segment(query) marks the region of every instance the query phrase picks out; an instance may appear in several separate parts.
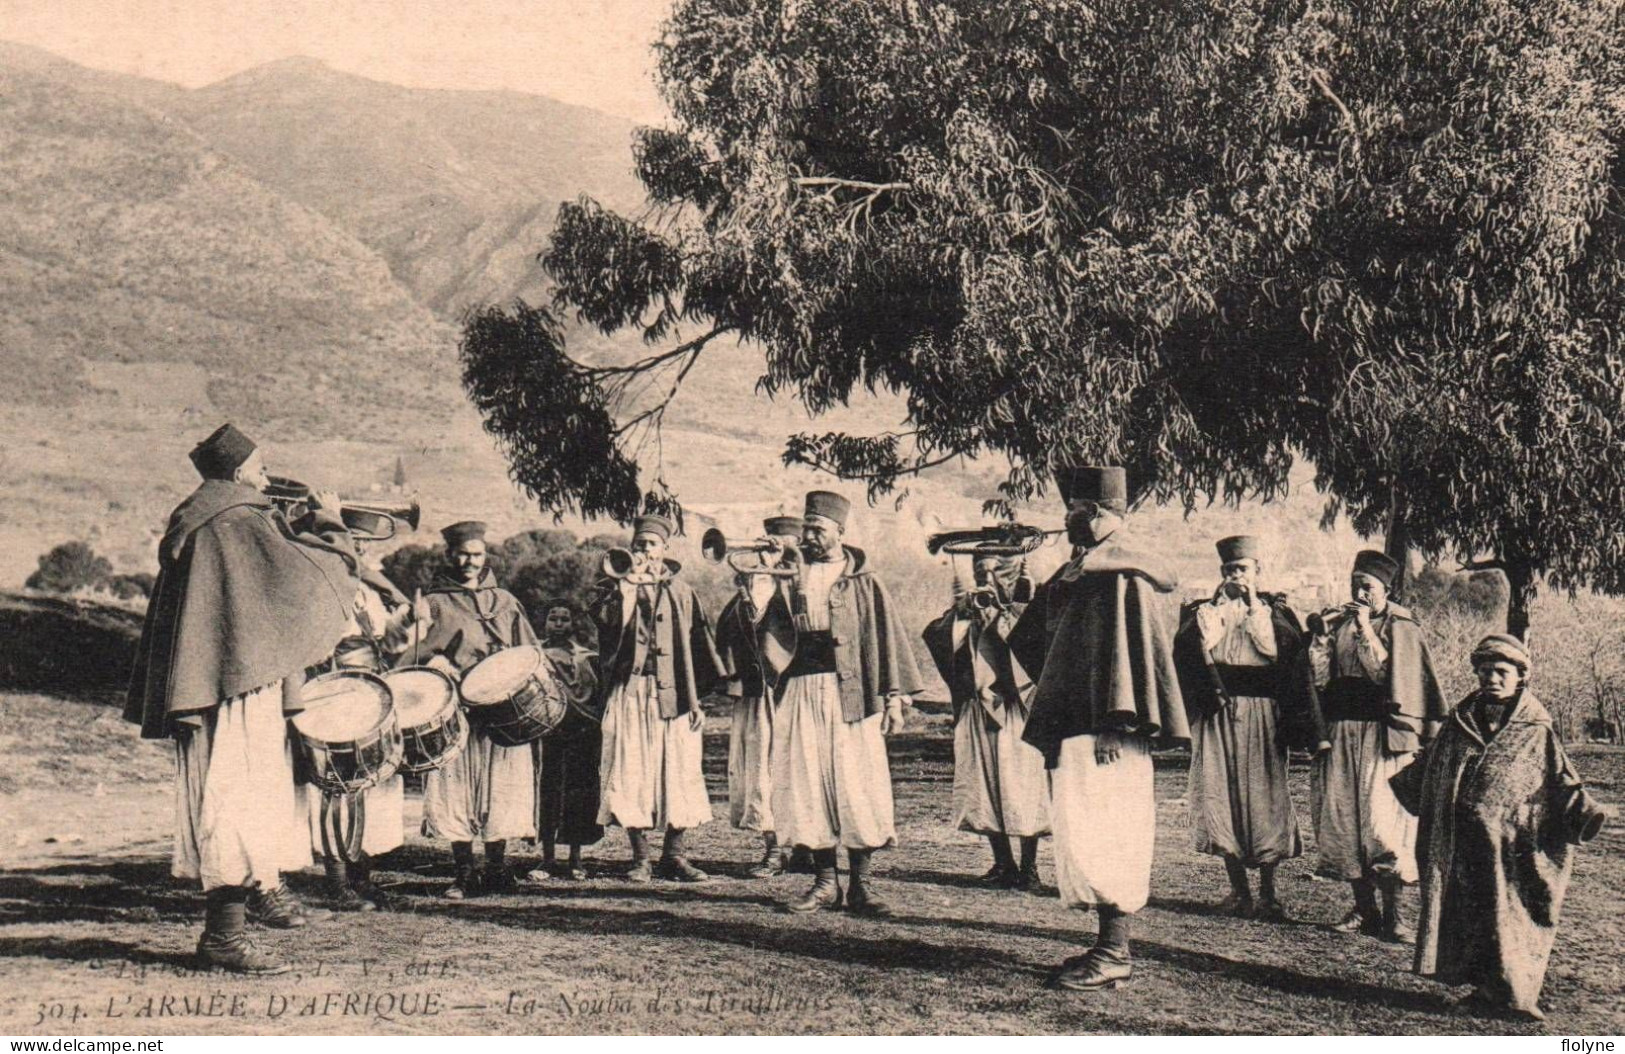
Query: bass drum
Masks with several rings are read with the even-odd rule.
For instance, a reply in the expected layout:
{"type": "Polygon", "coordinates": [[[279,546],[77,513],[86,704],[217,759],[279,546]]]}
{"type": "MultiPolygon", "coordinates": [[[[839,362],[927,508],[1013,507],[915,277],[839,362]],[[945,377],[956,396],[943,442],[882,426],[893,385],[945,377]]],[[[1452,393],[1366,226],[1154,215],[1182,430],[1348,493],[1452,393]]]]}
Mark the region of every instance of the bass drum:
{"type": "Polygon", "coordinates": [[[458,691],[455,681],[439,670],[425,666],[399,668],[382,676],[392,694],[404,743],[403,770],[414,773],[421,773],[442,767],[458,756],[467,744],[468,726],[458,705],[458,691]]]}
{"type": "Polygon", "coordinates": [[[332,794],[354,794],[395,776],[403,759],[403,743],[389,687],[379,676],[359,671],[343,670],[314,677],[302,690],[303,709],[290,720],[300,744],[300,755],[307,780],[332,794]]]}
{"type": "Polygon", "coordinates": [[[569,706],[567,692],[554,673],[541,648],[533,645],[521,645],[496,652],[471,667],[461,683],[461,693],[471,721],[478,726],[497,744],[512,747],[532,743],[556,728],[563,719],[569,706]]]}

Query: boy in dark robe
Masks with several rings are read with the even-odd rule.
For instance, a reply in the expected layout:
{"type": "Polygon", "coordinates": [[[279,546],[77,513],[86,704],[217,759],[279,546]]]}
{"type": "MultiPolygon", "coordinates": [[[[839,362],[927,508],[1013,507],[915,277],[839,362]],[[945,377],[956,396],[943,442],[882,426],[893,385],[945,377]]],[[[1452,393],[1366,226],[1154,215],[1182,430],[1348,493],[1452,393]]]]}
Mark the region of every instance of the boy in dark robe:
{"type": "Polygon", "coordinates": [[[1527,687],[1530,653],[1516,637],[1496,633],[1483,639],[1471,656],[1480,687],[1458,705],[1439,735],[1411,765],[1392,778],[1392,786],[1403,806],[1418,816],[1418,862],[1421,870],[1422,904],[1414,963],[1415,972],[1447,984],[1474,984],[1466,1005],[1542,1019],[1538,999],[1572,869],[1575,846],[1596,837],[1608,812],[1588,794],[1565,752],[1546,710],[1527,687]]]}
{"type": "Polygon", "coordinates": [[[565,687],[570,705],[558,727],[538,741],[539,771],[537,837],[542,849],[541,866],[526,877],[533,882],[547,879],[554,862],[557,843],[564,843],[570,851],[565,875],[576,882],[586,879],[581,853],[583,846],[596,844],[603,837],[603,827],[596,821],[599,808],[602,704],[595,665],[596,654],[575,639],[575,613],[567,603],[549,605],[543,631],[542,646],[556,676],[565,687]]]}

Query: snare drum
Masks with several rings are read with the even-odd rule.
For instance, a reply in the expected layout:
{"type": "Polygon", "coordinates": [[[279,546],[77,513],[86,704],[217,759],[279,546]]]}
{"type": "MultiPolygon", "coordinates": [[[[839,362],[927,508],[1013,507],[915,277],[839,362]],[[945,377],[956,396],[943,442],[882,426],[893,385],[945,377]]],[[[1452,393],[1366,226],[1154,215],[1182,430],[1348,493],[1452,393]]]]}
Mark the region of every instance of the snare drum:
{"type": "Polygon", "coordinates": [[[465,748],[468,726],[458,706],[457,684],[447,675],[436,669],[424,666],[402,667],[385,674],[382,678],[391,691],[404,743],[404,758],[401,766],[405,771],[419,773],[438,768],[453,760],[465,748]]]}
{"type": "Polygon", "coordinates": [[[321,675],[306,683],[302,693],[305,708],[291,719],[300,744],[305,773],[309,781],[334,794],[353,794],[395,776],[403,759],[403,744],[389,688],[381,678],[368,673],[346,670],[321,675]]]}
{"type": "Polygon", "coordinates": [[[498,744],[511,747],[532,743],[557,727],[568,709],[567,694],[557,680],[541,648],[533,645],[522,645],[495,652],[472,667],[462,681],[461,691],[470,719],[498,744]]]}

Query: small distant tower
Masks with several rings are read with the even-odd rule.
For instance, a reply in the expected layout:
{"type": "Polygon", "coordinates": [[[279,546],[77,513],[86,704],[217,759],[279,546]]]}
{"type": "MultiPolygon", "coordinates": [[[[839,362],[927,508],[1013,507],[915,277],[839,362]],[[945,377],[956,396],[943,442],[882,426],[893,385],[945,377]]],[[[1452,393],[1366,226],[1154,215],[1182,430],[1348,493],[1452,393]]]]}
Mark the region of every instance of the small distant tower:
{"type": "Polygon", "coordinates": [[[397,458],[392,482],[395,490],[398,493],[404,492],[407,478],[403,460],[398,454],[397,458]]]}

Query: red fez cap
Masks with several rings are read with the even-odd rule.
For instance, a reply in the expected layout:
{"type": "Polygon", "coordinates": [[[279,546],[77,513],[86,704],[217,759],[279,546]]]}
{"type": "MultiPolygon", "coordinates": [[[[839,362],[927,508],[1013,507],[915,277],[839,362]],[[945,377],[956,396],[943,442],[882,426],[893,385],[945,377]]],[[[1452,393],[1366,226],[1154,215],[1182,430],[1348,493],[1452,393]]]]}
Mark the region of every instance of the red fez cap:
{"type": "Polygon", "coordinates": [[[1262,548],[1258,537],[1247,535],[1225,537],[1216,543],[1216,549],[1222,563],[1230,563],[1245,559],[1259,560],[1262,548]]]}
{"type": "Polygon", "coordinates": [[[803,521],[800,517],[787,515],[780,515],[767,518],[763,522],[764,531],[769,536],[800,536],[804,525],[803,521]]]}
{"type": "Polygon", "coordinates": [[[1391,588],[1401,566],[1393,559],[1383,552],[1374,550],[1361,550],[1355,557],[1353,573],[1365,574],[1382,581],[1385,586],[1391,588]]]}
{"type": "Polygon", "coordinates": [[[850,509],[850,502],[840,494],[828,491],[813,491],[806,494],[805,517],[819,516],[835,522],[844,528],[850,509]]]}
{"type": "Polygon", "coordinates": [[[1055,479],[1064,502],[1069,505],[1078,501],[1087,501],[1099,504],[1113,504],[1126,510],[1128,497],[1126,474],[1124,468],[1112,466],[1071,466],[1055,469],[1055,479]]]}
{"type": "Polygon", "coordinates": [[[635,518],[634,523],[634,537],[640,534],[653,534],[664,540],[669,540],[674,530],[674,525],[670,520],[662,516],[654,514],[646,514],[635,518]]]}
{"type": "Polygon", "coordinates": [[[1484,662],[1505,661],[1517,666],[1521,671],[1527,673],[1531,665],[1531,658],[1528,650],[1522,641],[1509,634],[1491,634],[1482,639],[1470,655],[1474,667],[1484,662]]]}
{"type": "Polygon", "coordinates": [[[448,548],[454,549],[469,540],[484,540],[488,529],[486,523],[479,521],[461,521],[444,528],[441,533],[448,548]]]}
{"type": "Polygon", "coordinates": [[[237,468],[241,466],[256,449],[256,444],[230,423],[226,423],[197,445],[190,453],[190,459],[201,476],[206,479],[230,479],[237,468]]]}

